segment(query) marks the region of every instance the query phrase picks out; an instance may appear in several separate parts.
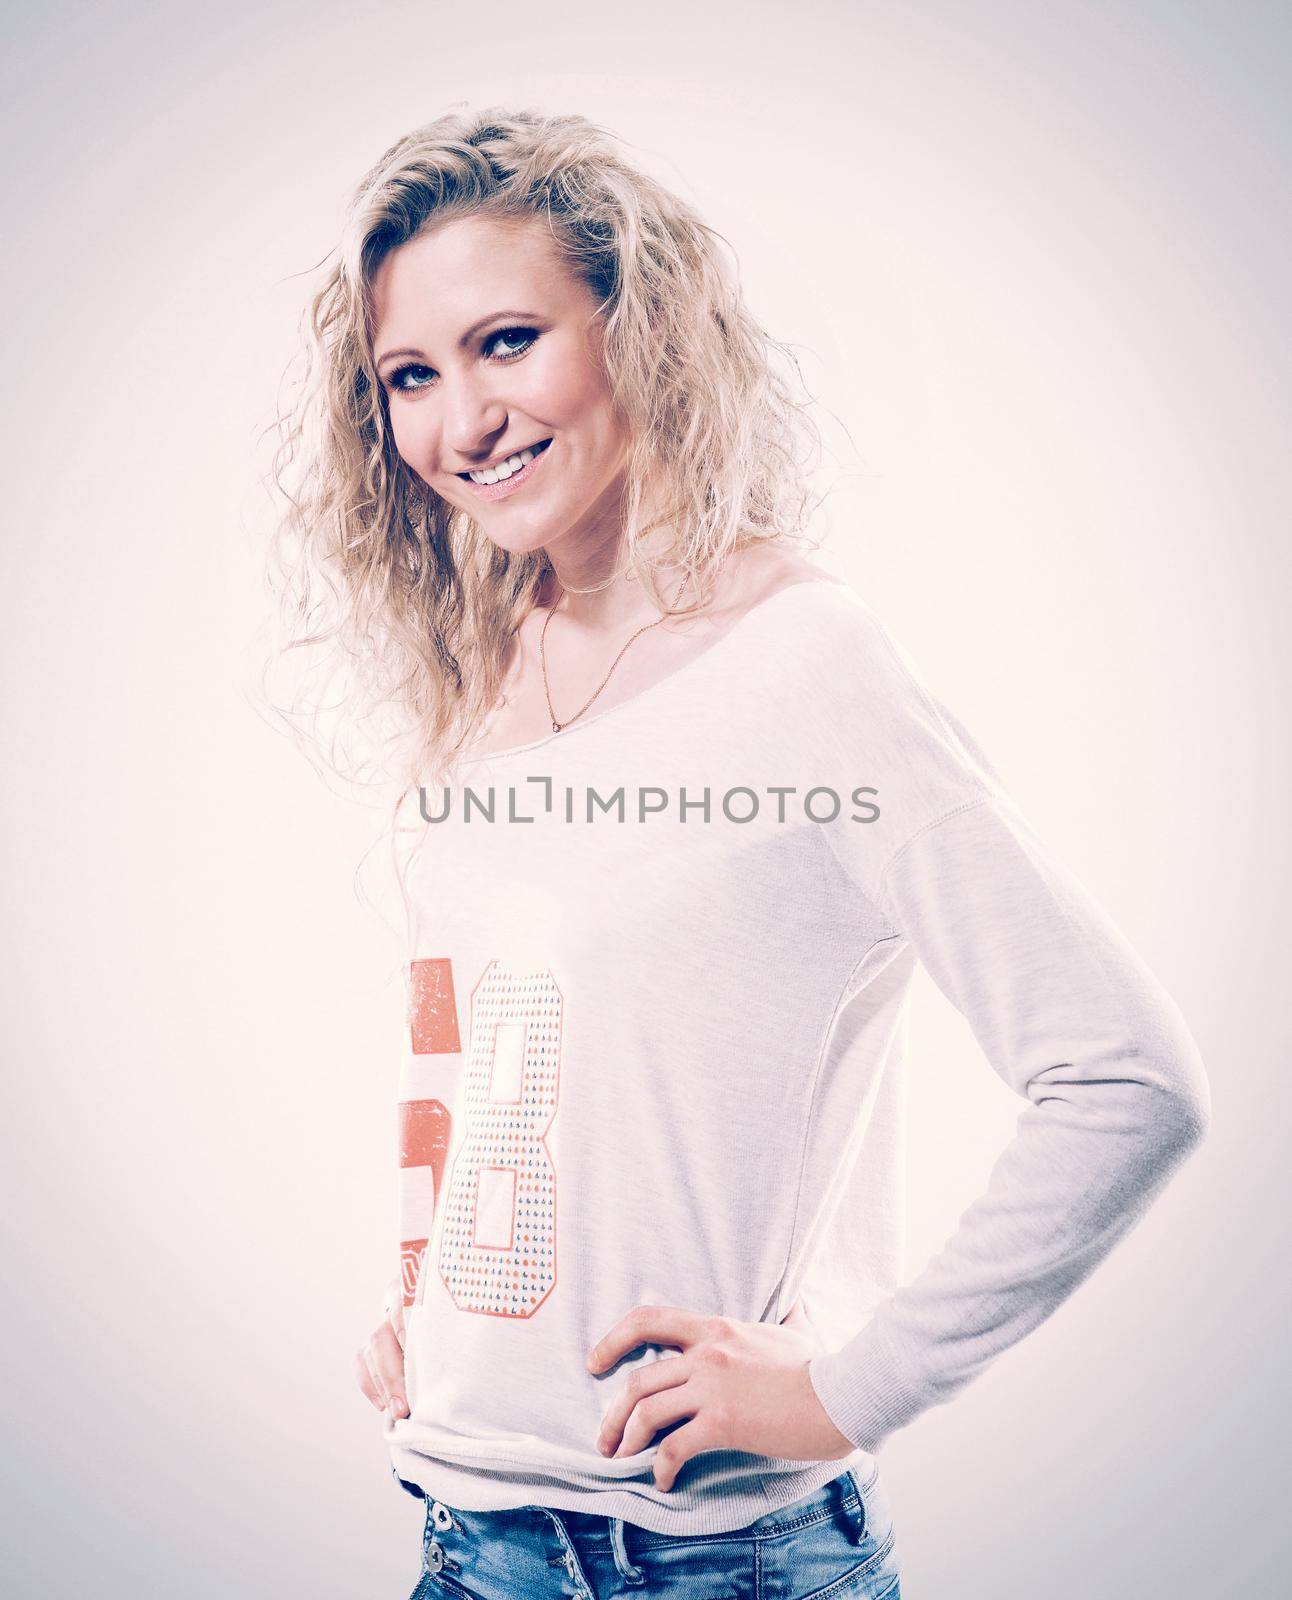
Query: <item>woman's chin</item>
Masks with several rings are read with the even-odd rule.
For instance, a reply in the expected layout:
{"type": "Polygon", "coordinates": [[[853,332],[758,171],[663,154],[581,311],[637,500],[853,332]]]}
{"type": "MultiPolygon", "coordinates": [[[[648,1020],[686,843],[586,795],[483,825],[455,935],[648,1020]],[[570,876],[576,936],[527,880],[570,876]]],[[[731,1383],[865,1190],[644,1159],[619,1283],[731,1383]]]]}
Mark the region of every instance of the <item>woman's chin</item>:
{"type": "Polygon", "coordinates": [[[513,526],[501,526],[504,519],[491,517],[486,514],[475,519],[484,534],[495,547],[511,555],[525,555],[541,550],[559,536],[559,532],[549,527],[519,529],[513,526]]]}

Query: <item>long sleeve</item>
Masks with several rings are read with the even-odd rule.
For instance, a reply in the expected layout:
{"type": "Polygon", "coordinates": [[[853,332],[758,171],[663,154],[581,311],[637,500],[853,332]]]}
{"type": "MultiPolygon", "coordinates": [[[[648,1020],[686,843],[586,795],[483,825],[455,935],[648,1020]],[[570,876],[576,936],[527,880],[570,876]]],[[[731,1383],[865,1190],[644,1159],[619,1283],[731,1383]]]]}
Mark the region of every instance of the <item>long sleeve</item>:
{"type": "Polygon", "coordinates": [[[827,1413],[847,1439],[868,1452],[931,1405],[945,1402],[1053,1312],[1130,1230],[1209,1125],[1211,1095],[1199,1052],[1175,1004],[1092,897],[1046,852],[1009,798],[993,785],[919,828],[883,866],[876,897],[885,916],[913,947],[938,987],[964,1015],[993,1069],[1026,1101],[1015,1134],[994,1165],[986,1190],[966,1211],[952,1237],[916,1278],[893,1294],[847,1344],[812,1361],[810,1379],[827,1413]]]}

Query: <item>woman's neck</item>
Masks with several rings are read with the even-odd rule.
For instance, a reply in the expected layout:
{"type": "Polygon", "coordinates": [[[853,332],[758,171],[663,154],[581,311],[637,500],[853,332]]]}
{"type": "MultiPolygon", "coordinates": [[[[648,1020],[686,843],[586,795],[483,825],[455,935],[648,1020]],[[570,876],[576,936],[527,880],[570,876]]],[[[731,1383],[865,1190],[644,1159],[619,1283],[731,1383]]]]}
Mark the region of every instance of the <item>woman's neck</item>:
{"type": "MultiPolygon", "coordinates": [[[[624,551],[621,540],[589,552],[547,552],[551,568],[539,598],[540,606],[558,609],[567,623],[590,635],[603,634],[618,635],[635,623],[652,621],[660,614],[624,551]]],[[[685,575],[670,567],[656,578],[657,586],[667,604],[685,601],[690,585],[685,575]]],[[[652,547],[648,540],[637,559],[642,565],[649,560],[652,547]]]]}

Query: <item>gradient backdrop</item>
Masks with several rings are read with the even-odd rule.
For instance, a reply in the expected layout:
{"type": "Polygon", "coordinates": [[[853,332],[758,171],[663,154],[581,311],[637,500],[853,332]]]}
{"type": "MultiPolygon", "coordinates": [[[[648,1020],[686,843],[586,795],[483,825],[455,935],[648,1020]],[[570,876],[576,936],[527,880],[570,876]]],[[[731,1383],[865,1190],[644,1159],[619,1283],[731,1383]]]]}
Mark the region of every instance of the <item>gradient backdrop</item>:
{"type": "MultiPolygon", "coordinates": [[[[1288,1581],[1287,1187],[1287,821],[1290,28],[1278,4],[876,3],[563,4],[103,3],[11,8],[2,53],[6,343],[4,946],[4,1592],[22,1597],[396,1600],[418,1577],[420,1511],[390,1479],[378,1423],[351,1374],[392,1259],[400,947],[382,918],[380,861],[362,905],[353,880],[382,816],[330,790],[253,707],[262,625],[260,431],[270,420],[313,267],[333,248],[346,190],[399,134],[454,105],[513,101],[581,111],[612,127],[732,241],[754,313],[797,348],[828,434],[825,562],[857,586],[988,751],[1040,833],[1098,895],[1183,1007],[1211,1070],[1215,1129],[1146,1220],[1072,1301],[960,1397],[893,1438],[883,1454],[913,1600],[1274,1595],[1288,1581]]],[[[909,1272],[916,1272],[978,1192],[1021,1107],[991,1073],[961,1019],[921,974],[913,1025],[909,1272]]]]}

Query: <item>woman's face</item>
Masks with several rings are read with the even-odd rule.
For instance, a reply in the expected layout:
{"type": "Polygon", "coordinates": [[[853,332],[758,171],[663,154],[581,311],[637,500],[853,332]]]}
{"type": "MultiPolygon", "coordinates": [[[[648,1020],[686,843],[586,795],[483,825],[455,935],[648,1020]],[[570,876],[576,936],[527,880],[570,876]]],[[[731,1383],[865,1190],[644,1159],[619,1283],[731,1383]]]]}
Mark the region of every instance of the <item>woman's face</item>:
{"type": "Polygon", "coordinates": [[[411,470],[446,501],[467,511],[495,544],[512,553],[575,548],[616,533],[628,440],[598,361],[601,327],[593,294],[562,262],[543,226],[535,220],[508,224],[478,216],[452,219],[398,248],[383,261],[373,278],[374,363],[386,395],[396,448],[411,470]],[[522,471],[481,487],[466,474],[540,445],[546,445],[522,471]]]}

